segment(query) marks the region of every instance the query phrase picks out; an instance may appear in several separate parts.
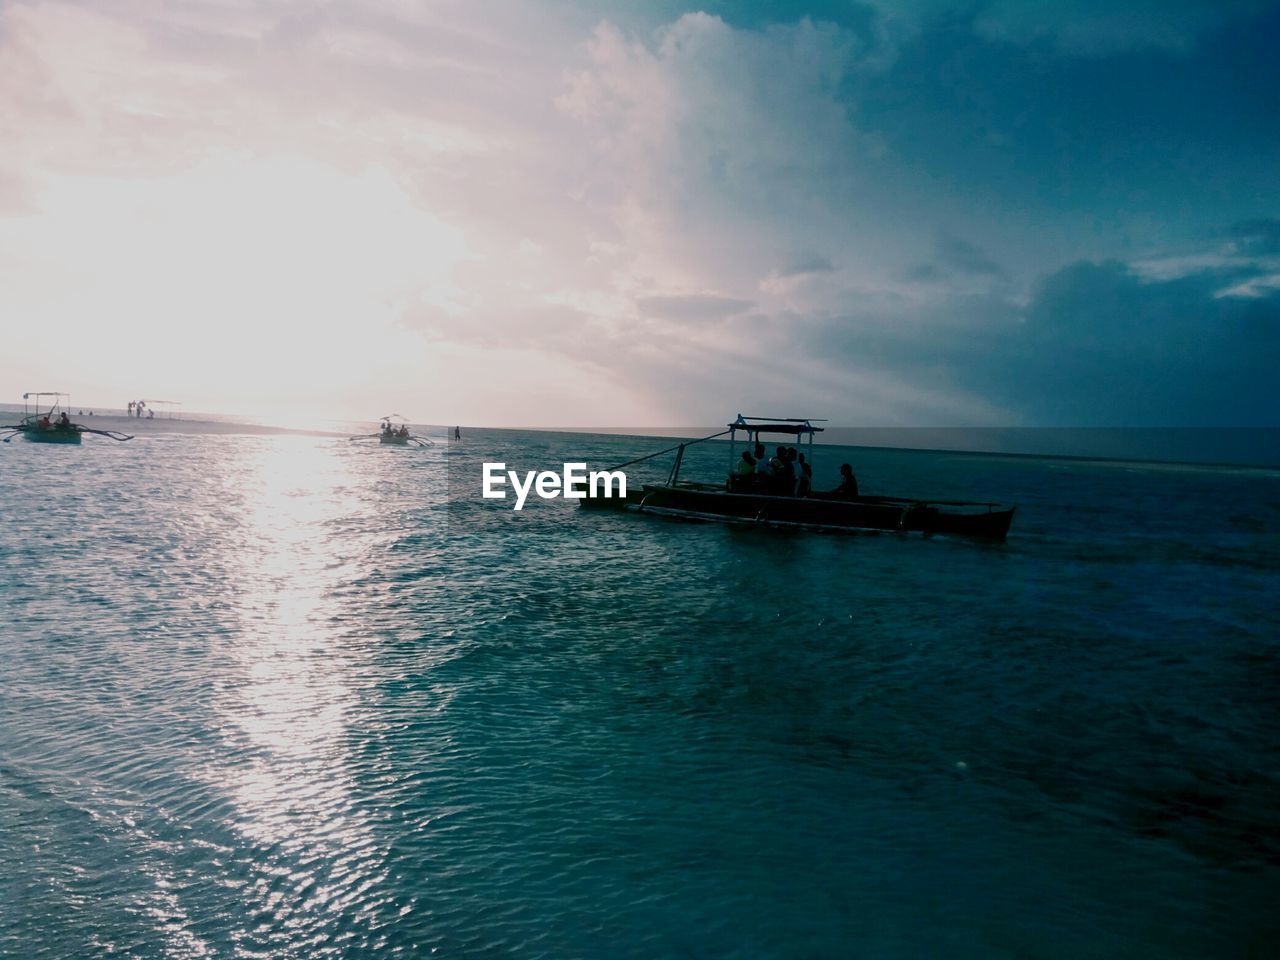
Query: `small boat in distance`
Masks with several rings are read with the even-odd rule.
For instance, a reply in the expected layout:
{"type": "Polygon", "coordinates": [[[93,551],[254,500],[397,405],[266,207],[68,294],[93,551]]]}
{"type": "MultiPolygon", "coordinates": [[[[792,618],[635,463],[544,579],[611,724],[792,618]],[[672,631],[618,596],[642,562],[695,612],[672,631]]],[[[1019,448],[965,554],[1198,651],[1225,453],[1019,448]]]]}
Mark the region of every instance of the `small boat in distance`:
{"type": "Polygon", "coordinates": [[[888,531],[954,535],[1000,541],[1005,541],[1016,507],[1002,508],[997,503],[965,501],[934,501],[858,494],[851,474],[850,488],[832,492],[808,491],[793,470],[785,482],[776,475],[736,472],[738,433],[745,433],[748,453],[756,448],[765,434],[790,436],[807,443],[808,464],[812,463],[814,435],[825,430],[810,419],[745,417],[740,413],[727,430],[619,465],[616,469],[674,451],[675,461],[666,482],[629,489],[626,498],[586,495],[579,503],[586,508],[612,508],[676,519],[822,531],[888,531]],[[725,482],[717,484],[680,480],[680,469],[686,446],[727,435],[730,439],[730,472],[725,482]]]}
{"type": "Polygon", "coordinates": [[[134,438],[118,431],[92,429],[71,421],[69,414],[69,395],[61,392],[29,392],[23,394],[24,414],[19,424],[0,425],[0,440],[7,443],[19,435],[32,442],[69,444],[80,444],[83,433],[100,435],[116,441],[126,441],[134,438]]]}
{"type": "Polygon", "coordinates": [[[381,418],[379,432],[374,434],[353,436],[348,439],[355,441],[364,441],[377,439],[380,444],[402,446],[416,445],[421,446],[431,446],[435,444],[428,438],[414,435],[410,432],[407,420],[398,414],[393,414],[381,418]]]}

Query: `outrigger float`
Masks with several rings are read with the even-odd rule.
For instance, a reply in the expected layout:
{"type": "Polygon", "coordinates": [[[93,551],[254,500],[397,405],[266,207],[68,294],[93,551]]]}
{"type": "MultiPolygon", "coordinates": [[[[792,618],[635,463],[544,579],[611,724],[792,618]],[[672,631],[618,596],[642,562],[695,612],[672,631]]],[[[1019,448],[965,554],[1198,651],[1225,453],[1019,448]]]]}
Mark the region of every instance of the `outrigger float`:
{"type": "Polygon", "coordinates": [[[812,463],[814,435],[825,430],[810,419],[746,417],[739,414],[726,430],[621,464],[614,470],[673,452],[675,460],[666,481],[628,489],[626,498],[585,495],[579,502],[584,508],[619,509],[673,519],[741,524],[772,528],[839,532],[884,531],[955,535],[1004,542],[1016,509],[989,502],[925,500],[883,496],[867,496],[813,491],[803,495],[788,495],[767,488],[756,476],[735,474],[738,434],[745,434],[748,451],[766,434],[791,436],[807,444],[807,459],[812,463]],[[693,482],[679,479],[682,460],[687,446],[728,435],[730,439],[730,472],[726,481],[720,484],[693,482]]]}
{"type": "Polygon", "coordinates": [[[425,447],[435,445],[429,438],[414,435],[409,431],[407,419],[397,414],[382,417],[379,433],[349,437],[353,441],[365,441],[377,439],[380,444],[403,446],[415,445],[425,447]]]}
{"type": "Polygon", "coordinates": [[[57,392],[32,392],[23,394],[24,414],[19,424],[0,425],[0,440],[7,443],[19,434],[31,442],[73,444],[81,444],[82,434],[92,434],[123,442],[135,437],[118,431],[93,429],[71,421],[69,415],[69,394],[57,392]]]}

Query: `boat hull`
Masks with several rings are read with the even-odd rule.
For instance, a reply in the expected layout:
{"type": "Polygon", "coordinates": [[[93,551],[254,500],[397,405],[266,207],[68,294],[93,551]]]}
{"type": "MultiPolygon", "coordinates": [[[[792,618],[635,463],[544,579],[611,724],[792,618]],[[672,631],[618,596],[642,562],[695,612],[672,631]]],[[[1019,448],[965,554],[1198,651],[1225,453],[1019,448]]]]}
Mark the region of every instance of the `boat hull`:
{"type": "Polygon", "coordinates": [[[67,430],[60,430],[55,428],[43,429],[36,428],[21,431],[23,435],[28,441],[42,443],[81,444],[81,432],[75,429],[67,430]]]}
{"type": "Polygon", "coordinates": [[[769,527],[843,531],[884,531],[946,534],[1000,541],[1005,540],[1016,508],[1002,509],[987,508],[963,509],[911,501],[869,497],[846,499],[823,497],[790,497],[751,493],[732,493],[710,487],[646,485],[639,491],[630,492],[626,498],[587,497],[580,502],[586,507],[623,509],[676,519],[752,524],[769,527]]]}
{"type": "Polygon", "coordinates": [[[381,435],[379,441],[381,444],[407,446],[411,438],[402,436],[388,435],[381,435]]]}

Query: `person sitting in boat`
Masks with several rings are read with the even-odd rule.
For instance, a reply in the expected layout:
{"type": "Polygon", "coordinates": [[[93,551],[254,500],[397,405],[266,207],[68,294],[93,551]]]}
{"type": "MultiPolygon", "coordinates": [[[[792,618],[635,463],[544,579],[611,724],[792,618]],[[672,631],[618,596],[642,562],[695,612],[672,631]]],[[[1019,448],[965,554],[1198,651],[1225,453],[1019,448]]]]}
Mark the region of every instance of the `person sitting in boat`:
{"type": "Polygon", "coordinates": [[[66,411],[63,411],[58,419],[57,428],[61,430],[69,430],[71,427],[71,423],[68,415],[66,411]]]}
{"type": "Polygon", "coordinates": [[[779,464],[774,469],[774,494],[788,496],[792,494],[794,489],[794,469],[789,457],[789,448],[785,446],[777,446],[774,459],[779,464]]]}
{"type": "Polygon", "coordinates": [[[407,425],[402,425],[398,432],[398,436],[405,438],[408,438],[410,434],[407,428],[407,425]]]}
{"type": "Polygon", "coordinates": [[[750,490],[756,482],[756,461],[749,451],[743,450],[741,459],[735,466],[729,480],[729,492],[739,492],[750,490]]]}
{"type": "Polygon", "coordinates": [[[859,496],[858,484],[850,464],[846,463],[841,465],[840,470],[841,480],[839,486],[831,493],[842,498],[855,498],[859,496]]]}
{"type": "Polygon", "coordinates": [[[744,487],[750,489],[757,488],[767,491],[770,482],[769,478],[770,462],[763,444],[757,443],[754,447],[752,457],[755,467],[754,472],[748,480],[741,481],[744,487]]]}
{"type": "Polygon", "coordinates": [[[811,492],[812,468],[810,464],[806,462],[805,457],[803,453],[797,453],[797,470],[796,495],[802,497],[808,496],[811,492]]]}
{"type": "Polygon", "coordinates": [[[794,493],[795,477],[794,467],[789,459],[787,447],[781,446],[776,447],[775,455],[770,461],[770,472],[773,478],[773,491],[775,495],[790,496],[794,493]]]}
{"type": "Polygon", "coordinates": [[[39,420],[38,424],[41,429],[50,429],[52,426],[48,416],[44,415],[39,420]]]}
{"type": "Polygon", "coordinates": [[[791,494],[795,495],[799,495],[801,481],[803,473],[800,461],[802,459],[797,448],[793,446],[787,448],[787,452],[788,466],[793,477],[791,494]]]}

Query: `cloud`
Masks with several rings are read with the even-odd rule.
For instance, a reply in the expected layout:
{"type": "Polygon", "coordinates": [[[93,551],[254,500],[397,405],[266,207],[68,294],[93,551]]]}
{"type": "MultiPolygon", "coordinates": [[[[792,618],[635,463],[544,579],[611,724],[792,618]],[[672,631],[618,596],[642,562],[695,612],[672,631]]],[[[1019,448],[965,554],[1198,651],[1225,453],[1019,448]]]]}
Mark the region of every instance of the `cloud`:
{"type": "Polygon", "coordinates": [[[804,285],[827,279],[837,272],[834,264],[826,257],[812,252],[802,253],[789,262],[787,266],[772,270],[759,282],[759,288],[763,293],[777,297],[784,297],[794,294],[804,285]]]}
{"type": "Polygon", "coordinates": [[[1269,297],[1280,285],[1280,221],[1261,218],[1236,223],[1223,232],[1230,239],[1224,246],[1190,253],[1150,257],[1129,264],[1130,270],[1137,276],[1148,281],[1171,281],[1189,278],[1216,278],[1215,298],[1255,299],[1269,297]]]}
{"type": "Polygon", "coordinates": [[[1271,359],[1280,354],[1280,289],[1272,288],[1249,298],[1219,296],[1219,290],[1233,272],[1210,269],[1170,279],[1145,279],[1124,263],[1078,261],[1042,278],[1024,305],[994,296],[950,299],[891,316],[850,314],[813,332],[811,343],[827,357],[842,351],[853,363],[871,357],[906,380],[931,383],[962,396],[980,397],[1005,413],[1009,423],[1056,426],[1276,426],[1280,421],[1273,399],[1271,359]]]}
{"type": "Polygon", "coordinates": [[[835,268],[830,259],[817,254],[809,253],[800,256],[778,272],[778,276],[782,278],[800,277],[833,272],[835,268]]]}
{"type": "MultiPolygon", "coordinates": [[[[828,5],[781,16],[775,7],[727,4],[694,14],[578,4],[416,5],[368,0],[306,8],[125,1],[100,7],[42,2],[0,5],[0,311],[96,344],[79,373],[107,366],[138,377],[160,369],[211,395],[252,366],[228,347],[201,372],[174,345],[214,343],[222,331],[289,344],[308,332],[308,361],[280,374],[297,393],[313,369],[338,381],[358,355],[366,398],[407,376],[424,405],[452,404],[456,420],[552,417],[567,378],[626,397],[637,418],[716,421],[729,407],[802,409],[862,423],[1049,422],[1155,416],[1150,397],[1165,397],[1168,417],[1200,415],[1163,388],[1167,370],[1218,372],[1249,385],[1244,326],[1264,344],[1279,272],[1275,210],[1240,206],[1274,179],[1273,54],[1236,35],[1243,12],[1171,7],[1166,30],[1142,37],[1154,8],[1140,8],[1127,28],[1109,6],[1073,2],[1032,22],[1011,4],[828,5]],[[147,344],[145,363],[104,333],[121,325],[172,332],[147,344]],[[491,400],[475,383],[528,386],[532,400],[491,400]],[[1199,250],[1189,240],[1234,219],[1221,247],[1199,250]],[[537,385],[539,363],[560,383],[537,385]]],[[[31,375],[14,357],[40,355],[35,341],[0,358],[0,379],[31,375]]],[[[1206,392],[1201,410],[1231,415],[1225,396],[1206,392]]]]}
{"type": "Polygon", "coordinates": [[[1236,251],[1244,255],[1260,256],[1269,255],[1280,255],[1280,219],[1264,219],[1260,218],[1238,222],[1230,227],[1228,233],[1233,239],[1236,251]]]}
{"type": "MultiPolygon", "coordinates": [[[[1274,401],[1269,359],[1280,353],[1280,295],[1249,299],[1217,297],[1224,276],[1214,269],[1166,281],[1143,281],[1120,263],[1077,263],[1046,278],[1026,311],[1025,333],[1015,341],[1026,365],[1021,390],[1043,415],[1061,423],[1232,426],[1273,426],[1280,422],[1274,401]]],[[[1009,383],[1014,364],[1003,374],[1009,383]]]]}
{"type": "Polygon", "coordinates": [[[1275,292],[1280,292],[1280,272],[1249,277],[1239,282],[1221,289],[1215,294],[1216,298],[1260,299],[1272,296],[1275,292]]]}
{"type": "Polygon", "coordinates": [[[988,257],[975,245],[950,233],[945,233],[938,239],[938,252],[941,262],[951,269],[960,273],[984,276],[1002,276],[1004,272],[1000,266],[988,257]]]}
{"type": "Polygon", "coordinates": [[[753,301],[710,294],[688,294],[644,297],[637,300],[637,305],[644,314],[668,319],[696,321],[718,320],[745,312],[753,306],[753,301]]]}
{"type": "Polygon", "coordinates": [[[697,264],[705,285],[724,290],[754,272],[751,285],[777,267],[811,256],[815,237],[832,229],[834,215],[853,216],[860,199],[855,172],[876,154],[878,145],[855,128],[841,99],[841,83],[861,63],[857,39],[834,26],[806,21],[754,31],[736,30],[717,17],[689,13],[658,31],[652,42],[628,36],[609,24],[598,27],[586,47],[587,67],[569,72],[558,105],[590,135],[590,164],[583,164],[577,192],[587,203],[612,211],[614,226],[640,254],[634,269],[677,273],[681,263],[697,264]]]}

